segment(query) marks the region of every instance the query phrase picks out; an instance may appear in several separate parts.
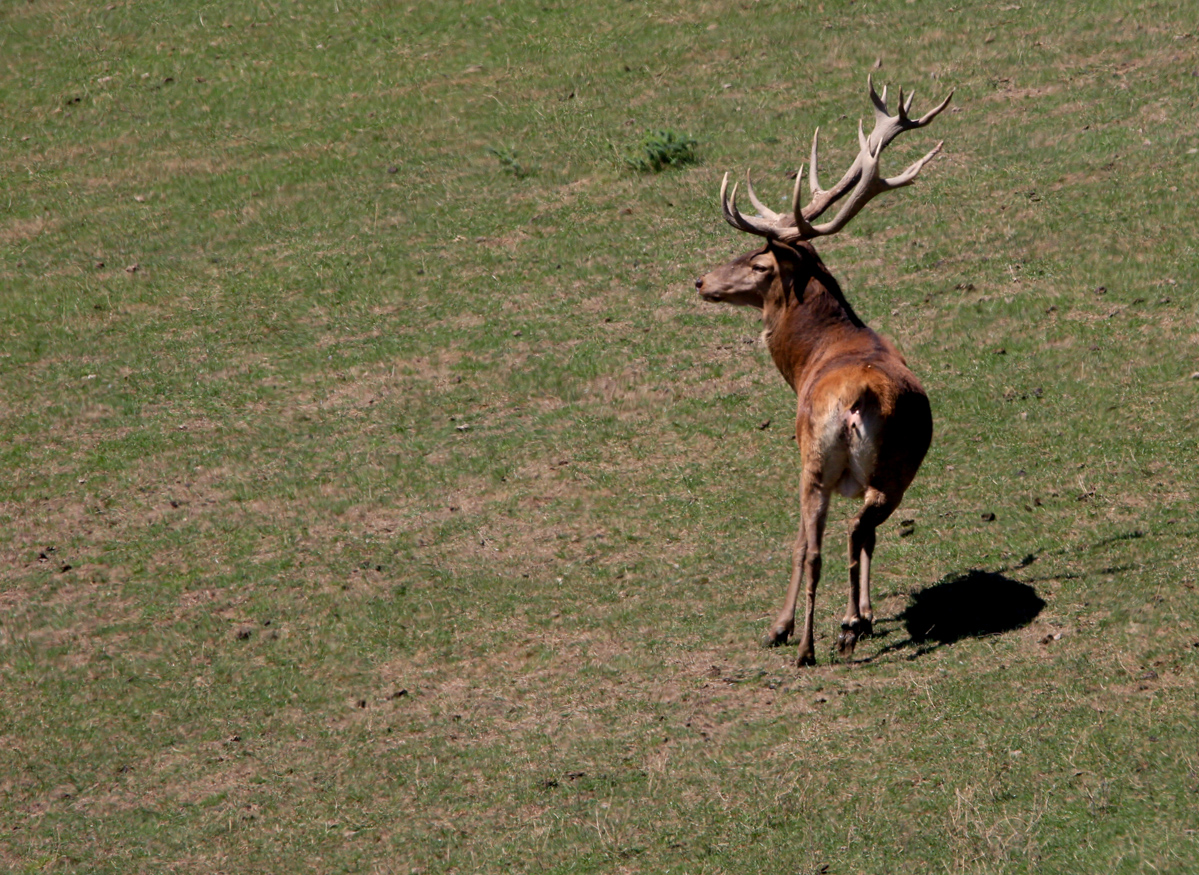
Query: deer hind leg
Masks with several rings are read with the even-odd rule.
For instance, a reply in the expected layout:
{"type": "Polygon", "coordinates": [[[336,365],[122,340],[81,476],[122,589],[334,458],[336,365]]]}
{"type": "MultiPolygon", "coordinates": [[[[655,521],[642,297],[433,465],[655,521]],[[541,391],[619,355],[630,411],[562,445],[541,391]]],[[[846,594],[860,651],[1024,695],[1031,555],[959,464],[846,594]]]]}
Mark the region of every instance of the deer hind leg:
{"type": "Polygon", "coordinates": [[[870,595],[870,567],[876,540],[876,528],[886,520],[898,505],[902,494],[897,496],[889,495],[871,487],[865,493],[863,506],[850,525],[849,550],[849,599],[838,642],[841,655],[847,658],[852,656],[857,641],[872,634],[873,614],[870,595]]]}
{"type": "Polygon", "coordinates": [[[821,546],[829,502],[829,490],[822,485],[819,473],[813,473],[805,470],[801,481],[801,520],[800,535],[802,550],[797,546],[792,577],[792,584],[797,595],[801,574],[806,580],[805,618],[796,663],[801,666],[815,665],[814,628],[815,597],[822,567],[821,546]]]}

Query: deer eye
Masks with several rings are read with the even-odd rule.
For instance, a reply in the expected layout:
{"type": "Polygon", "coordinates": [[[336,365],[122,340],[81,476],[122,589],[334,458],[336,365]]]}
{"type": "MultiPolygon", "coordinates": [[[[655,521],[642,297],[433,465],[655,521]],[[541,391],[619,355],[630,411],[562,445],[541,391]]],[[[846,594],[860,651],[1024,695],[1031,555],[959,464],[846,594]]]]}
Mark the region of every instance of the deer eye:
{"type": "Polygon", "coordinates": [[[769,271],[769,267],[767,265],[756,263],[751,265],[751,270],[757,273],[765,273],[769,271]]]}

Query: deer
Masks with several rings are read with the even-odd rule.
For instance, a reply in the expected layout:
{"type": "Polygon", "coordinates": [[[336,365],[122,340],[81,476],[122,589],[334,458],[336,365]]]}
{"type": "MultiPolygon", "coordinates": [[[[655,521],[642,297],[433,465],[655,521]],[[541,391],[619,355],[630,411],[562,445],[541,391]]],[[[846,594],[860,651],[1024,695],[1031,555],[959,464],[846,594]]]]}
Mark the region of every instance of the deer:
{"type": "Polygon", "coordinates": [[[792,554],[791,577],[782,608],[763,640],[765,646],[781,646],[793,635],[800,586],[806,579],[804,620],[796,661],[799,667],[815,665],[814,630],[815,597],[822,570],[822,541],[832,492],[863,502],[849,525],[849,602],[836,643],[843,659],[851,659],[857,642],[874,633],[869,581],[877,529],[897,509],[931,445],[933,428],[929,397],[896,346],[861,321],[810,241],[837,233],[876,195],[909,185],[942,148],[943,141],[897,176],[880,177],[880,154],[899,134],[926,126],[948,106],[954,92],[918,119],[910,116],[914,95],[899,91],[898,110],[891,116],[884,86],[881,97],[867,77],[876,122],[868,137],[858,121],[859,154],[837,184],[826,190],[818,182],[819,127],[814,133],[809,163],[810,200],[801,207],[802,164],[796,175],[789,213],[776,213],[759,201],[747,172],[745,190],[758,215],[744,215],[737,206],[737,185],[729,192],[726,172],[718,194],[723,218],[737,230],[764,238],[766,244],[704,274],[694,283],[702,300],[760,309],[764,326],[763,339],[778,370],[797,396],[795,435],[800,453],[800,523],[792,554]],[[835,217],[821,224],[812,223],[844,197],[835,217]]]}

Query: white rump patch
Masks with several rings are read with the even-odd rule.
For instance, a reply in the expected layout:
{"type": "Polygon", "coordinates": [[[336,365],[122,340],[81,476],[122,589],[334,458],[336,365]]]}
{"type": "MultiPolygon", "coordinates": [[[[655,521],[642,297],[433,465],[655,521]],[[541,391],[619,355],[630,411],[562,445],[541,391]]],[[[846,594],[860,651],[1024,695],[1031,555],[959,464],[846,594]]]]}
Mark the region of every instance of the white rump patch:
{"type": "Polygon", "coordinates": [[[839,409],[827,418],[821,438],[821,449],[825,464],[823,474],[824,483],[831,483],[833,489],[848,498],[858,498],[863,495],[873,474],[878,452],[879,421],[873,411],[855,406],[849,409],[839,409]]]}

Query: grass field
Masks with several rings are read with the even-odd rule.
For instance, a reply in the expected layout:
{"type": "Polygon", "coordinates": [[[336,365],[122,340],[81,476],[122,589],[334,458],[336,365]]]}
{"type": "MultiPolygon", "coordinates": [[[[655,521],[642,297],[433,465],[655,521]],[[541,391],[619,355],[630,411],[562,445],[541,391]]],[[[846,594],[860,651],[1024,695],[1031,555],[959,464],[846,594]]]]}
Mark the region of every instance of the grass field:
{"type": "Polygon", "coordinates": [[[1199,594],[1199,464],[1199,9],[1187,2],[590,2],[235,3],[11,1],[0,4],[0,869],[20,873],[300,872],[1069,873],[1193,872],[1199,848],[1199,594]],[[781,202],[819,124],[826,181],[852,160],[869,71],[878,83],[917,89],[917,111],[955,89],[951,111],[892,146],[884,165],[895,172],[943,138],[946,147],[913,187],[882,197],[820,251],[861,316],[900,345],[932,398],[937,433],[928,459],[875,554],[876,633],[847,664],[833,654],[845,592],[844,499],[830,514],[813,670],[757,643],[782,599],[798,512],[793,397],[759,343],[752,313],[701,303],[693,278],[754,243],[722,221],[716,199],[721,175],[753,168],[759,192],[781,202]],[[628,161],[654,130],[695,139],[698,163],[647,174],[628,161]]]}

